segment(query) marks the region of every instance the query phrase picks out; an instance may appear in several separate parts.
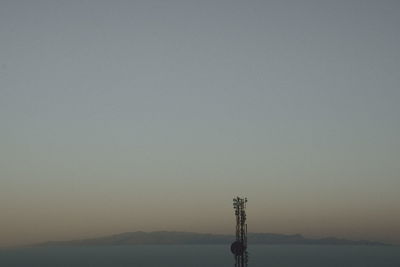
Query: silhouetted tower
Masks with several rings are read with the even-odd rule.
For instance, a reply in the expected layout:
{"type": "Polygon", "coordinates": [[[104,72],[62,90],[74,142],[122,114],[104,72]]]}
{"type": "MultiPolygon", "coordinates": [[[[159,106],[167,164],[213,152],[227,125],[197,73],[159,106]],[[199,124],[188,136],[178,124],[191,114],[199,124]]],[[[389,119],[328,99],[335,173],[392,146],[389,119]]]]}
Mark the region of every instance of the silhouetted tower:
{"type": "Polygon", "coordinates": [[[233,199],[233,206],[235,211],[236,221],[236,240],[231,245],[231,251],[234,255],[235,259],[235,267],[243,267],[247,266],[248,259],[247,246],[247,233],[246,214],[245,210],[246,208],[247,198],[237,197],[233,199]]]}

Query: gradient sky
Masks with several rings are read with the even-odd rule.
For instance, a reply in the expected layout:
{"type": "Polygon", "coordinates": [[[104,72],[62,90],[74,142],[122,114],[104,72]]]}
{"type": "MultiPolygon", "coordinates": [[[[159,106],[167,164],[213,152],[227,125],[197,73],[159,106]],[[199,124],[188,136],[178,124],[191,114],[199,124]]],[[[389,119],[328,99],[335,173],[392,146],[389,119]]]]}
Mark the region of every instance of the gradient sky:
{"type": "Polygon", "coordinates": [[[222,233],[234,233],[232,198],[236,195],[248,196],[248,222],[250,232],[299,233],[309,237],[334,236],[355,239],[367,239],[400,243],[400,2],[396,0],[274,1],[256,0],[108,1],[0,0],[0,246],[16,245],[42,241],[83,238],[129,231],[171,230],[222,233]]]}

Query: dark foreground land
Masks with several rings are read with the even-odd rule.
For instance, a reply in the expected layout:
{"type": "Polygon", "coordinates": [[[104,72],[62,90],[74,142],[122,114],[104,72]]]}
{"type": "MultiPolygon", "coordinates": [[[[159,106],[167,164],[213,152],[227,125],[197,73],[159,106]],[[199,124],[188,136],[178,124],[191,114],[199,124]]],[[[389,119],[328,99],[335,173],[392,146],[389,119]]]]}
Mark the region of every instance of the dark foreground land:
{"type": "MultiPolygon", "coordinates": [[[[86,267],[90,266],[103,267],[197,267],[201,266],[214,267],[234,267],[234,260],[227,244],[222,245],[126,245],[100,246],[96,245],[90,246],[50,246],[28,247],[9,250],[0,250],[0,266],[15,267],[86,267]]],[[[385,246],[343,245],[339,246],[335,245],[253,245],[248,246],[249,260],[248,267],[361,267],[400,267],[400,247],[394,246],[385,246]]]]}

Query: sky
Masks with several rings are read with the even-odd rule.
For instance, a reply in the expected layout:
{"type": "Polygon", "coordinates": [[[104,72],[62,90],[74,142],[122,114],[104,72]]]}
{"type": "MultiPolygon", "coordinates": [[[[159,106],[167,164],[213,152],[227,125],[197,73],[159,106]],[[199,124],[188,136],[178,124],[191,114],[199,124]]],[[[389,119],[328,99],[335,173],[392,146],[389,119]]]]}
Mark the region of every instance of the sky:
{"type": "Polygon", "coordinates": [[[400,26],[400,2],[396,0],[336,0],[253,0],[243,1],[229,0],[63,1],[0,0],[0,246],[11,246],[46,241],[94,237],[122,232],[167,230],[231,234],[235,225],[231,198],[238,195],[248,197],[248,227],[250,232],[301,234],[311,238],[333,236],[351,239],[367,239],[400,244],[400,26]]]}

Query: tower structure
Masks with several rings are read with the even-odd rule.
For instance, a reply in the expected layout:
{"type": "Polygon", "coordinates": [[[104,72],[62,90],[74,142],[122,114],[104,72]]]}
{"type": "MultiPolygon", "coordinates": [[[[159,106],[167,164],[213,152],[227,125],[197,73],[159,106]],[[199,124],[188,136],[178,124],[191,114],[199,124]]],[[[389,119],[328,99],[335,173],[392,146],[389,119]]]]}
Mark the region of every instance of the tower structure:
{"type": "Polygon", "coordinates": [[[245,210],[246,208],[247,198],[237,197],[233,199],[233,205],[235,213],[236,221],[236,229],[235,233],[236,235],[236,239],[231,245],[231,251],[234,255],[235,259],[235,267],[243,267],[247,266],[248,259],[247,246],[247,233],[246,214],[245,210]]]}

